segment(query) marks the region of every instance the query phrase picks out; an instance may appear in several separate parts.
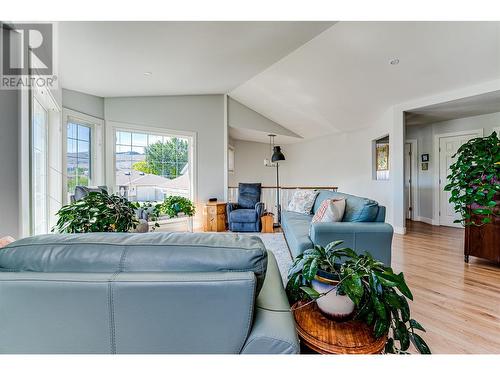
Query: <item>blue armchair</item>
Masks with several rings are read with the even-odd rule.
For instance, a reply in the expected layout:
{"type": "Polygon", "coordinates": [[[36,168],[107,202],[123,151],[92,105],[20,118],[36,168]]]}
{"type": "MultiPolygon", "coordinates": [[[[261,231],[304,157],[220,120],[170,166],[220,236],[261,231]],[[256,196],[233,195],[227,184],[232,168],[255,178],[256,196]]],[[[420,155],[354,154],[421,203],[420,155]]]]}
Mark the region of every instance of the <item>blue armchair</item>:
{"type": "Polygon", "coordinates": [[[246,232],[261,232],[261,217],[264,212],[264,203],[260,202],[261,194],[261,183],[240,183],[238,190],[238,203],[228,203],[227,208],[229,231],[246,232]]]}

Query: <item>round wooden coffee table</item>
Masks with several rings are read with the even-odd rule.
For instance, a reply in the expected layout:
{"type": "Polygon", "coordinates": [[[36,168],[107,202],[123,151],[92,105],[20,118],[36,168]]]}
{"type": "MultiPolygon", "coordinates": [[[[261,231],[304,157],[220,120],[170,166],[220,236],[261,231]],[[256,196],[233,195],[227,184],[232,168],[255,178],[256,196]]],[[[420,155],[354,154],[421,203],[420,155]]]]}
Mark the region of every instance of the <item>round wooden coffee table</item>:
{"type": "Polygon", "coordinates": [[[382,352],[384,348],[386,340],[386,335],[376,339],[372,333],[372,328],[365,323],[360,321],[335,322],[322,315],[315,303],[311,303],[306,306],[299,308],[305,302],[298,302],[292,306],[298,334],[303,344],[315,352],[323,354],[377,354],[382,352]]]}

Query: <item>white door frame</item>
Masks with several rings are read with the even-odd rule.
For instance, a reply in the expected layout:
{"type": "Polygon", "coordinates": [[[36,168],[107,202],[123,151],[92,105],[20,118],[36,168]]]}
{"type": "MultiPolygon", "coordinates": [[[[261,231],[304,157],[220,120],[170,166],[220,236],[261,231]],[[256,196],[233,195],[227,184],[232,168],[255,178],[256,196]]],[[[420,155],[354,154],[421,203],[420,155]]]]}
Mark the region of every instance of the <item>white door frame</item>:
{"type": "Polygon", "coordinates": [[[440,186],[439,182],[440,170],[440,150],[439,152],[440,140],[442,138],[467,135],[476,135],[482,138],[484,131],[483,127],[478,129],[475,129],[463,131],[445,133],[435,134],[433,138],[433,149],[434,161],[430,161],[436,164],[434,164],[433,172],[434,176],[433,193],[433,217],[432,219],[434,224],[440,226],[440,217],[439,213],[440,209],[440,186]]]}
{"type": "Polygon", "coordinates": [[[410,177],[411,181],[410,185],[411,193],[411,205],[412,209],[411,220],[418,221],[420,216],[419,209],[419,195],[418,172],[418,139],[406,139],[405,143],[411,143],[411,173],[410,177]]]}

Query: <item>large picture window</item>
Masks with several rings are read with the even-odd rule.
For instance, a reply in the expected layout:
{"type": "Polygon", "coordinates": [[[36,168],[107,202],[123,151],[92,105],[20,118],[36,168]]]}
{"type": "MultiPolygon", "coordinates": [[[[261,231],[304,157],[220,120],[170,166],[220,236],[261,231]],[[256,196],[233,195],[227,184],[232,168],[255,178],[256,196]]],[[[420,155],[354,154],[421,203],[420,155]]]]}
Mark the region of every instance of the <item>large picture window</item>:
{"type": "Polygon", "coordinates": [[[73,121],[67,122],[67,142],[66,157],[67,191],[73,193],[76,186],[89,186],[90,182],[92,166],[91,163],[91,128],[89,125],[81,124],[73,121]]]}
{"type": "Polygon", "coordinates": [[[187,137],[169,136],[161,134],[147,133],[124,130],[117,130],[115,136],[116,141],[115,148],[115,179],[118,192],[132,201],[162,201],[166,196],[180,195],[191,199],[190,162],[190,139],[187,137]]]}

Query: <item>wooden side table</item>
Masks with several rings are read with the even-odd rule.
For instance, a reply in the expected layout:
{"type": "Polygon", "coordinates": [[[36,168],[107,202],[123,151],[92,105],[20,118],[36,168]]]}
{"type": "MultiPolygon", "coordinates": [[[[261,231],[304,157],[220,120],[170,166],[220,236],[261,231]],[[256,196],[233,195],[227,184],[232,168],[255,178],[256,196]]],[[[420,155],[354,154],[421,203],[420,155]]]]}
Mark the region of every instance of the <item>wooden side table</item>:
{"type": "Polygon", "coordinates": [[[303,344],[315,352],[322,354],[377,354],[382,352],[387,338],[383,336],[379,338],[375,338],[372,333],[372,328],[363,322],[357,321],[336,322],[328,319],[322,315],[315,302],[301,308],[297,308],[305,302],[298,302],[292,306],[298,334],[303,344]]]}
{"type": "Polygon", "coordinates": [[[261,217],[262,228],[261,232],[264,233],[274,233],[274,216],[270,214],[266,214],[261,217]]]}
{"type": "Polygon", "coordinates": [[[227,202],[222,202],[216,201],[214,202],[208,202],[205,207],[205,226],[204,224],[205,231],[222,232],[226,230],[226,208],[227,202]]]}

